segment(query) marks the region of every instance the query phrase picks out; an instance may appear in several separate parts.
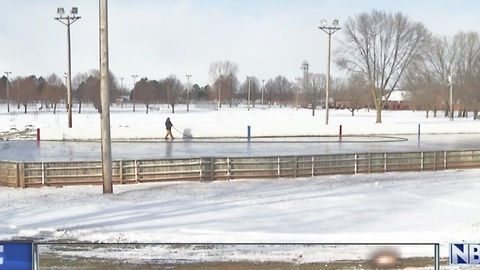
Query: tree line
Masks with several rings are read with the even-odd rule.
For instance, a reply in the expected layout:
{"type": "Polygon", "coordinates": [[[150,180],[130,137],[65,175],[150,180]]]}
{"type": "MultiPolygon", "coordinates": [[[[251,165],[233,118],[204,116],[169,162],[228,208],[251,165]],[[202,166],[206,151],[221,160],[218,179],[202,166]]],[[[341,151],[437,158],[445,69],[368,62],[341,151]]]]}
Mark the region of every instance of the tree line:
{"type": "MultiPolygon", "coordinates": [[[[480,108],[480,35],[475,32],[460,32],[452,37],[435,36],[420,22],[413,21],[407,16],[399,12],[387,12],[374,10],[349,17],[342,28],[334,46],[333,61],[346,75],[342,77],[331,78],[329,107],[333,107],[341,100],[353,114],[355,109],[367,107],[377,111],[376,123],[381,123],[381,113],[393,92],[399,90],[409,91],[409,100],[418,110],[432,111],[435,117],[438,110],[443,110],[446,115],[453,111],[450,104],[454,104],[459,116],[466,117],[469,111],[473,111],[476,119],[480,108]],[[439,102],[443,108],[438,108],[439,102]]],[[[248,106],[269,106],[273,105],[309,107],[314,115],[316,109],[324,107],[327,75],[308,72],[308,68],[299,78],[291,80],[281,75],[264,81],[253,76],[242,79],[238,78],[239,67],[236,63],[226,60],[211,63],[208,72],[213,84],[204,86],[184,84],[173,74],[165,78],[156,80],[141,77],[132,89],[125,89],[114,74],[110,74],[110,91],[111,103],[128,95],[128,100],[144,105],[147,114],[152,104],[160,103],[169,104],[173,113],[177,104],[198,101],[205,101],[216,103],[218,108],[225,106],[235,106],[239,102],[248,102],[248,106]]],[[[66,97],[65,82],[53,73],[45,78],[36,76],[20,77],[10,80],[10,101],[24,107],[26,114],[28,105],[33,102],[40,103],[42,107],[51,107],[55,113],[58,104],[63,103],[66,97]]],[[[77,74],[72,81],[74,104],[78,104],[79,114],[83,103],[92,103],[100,111],[99,72],[95,70],[86,73],[77,74]]],[[[0,81],[0,99],[6,101],[6,88],[7,80],[4,75],[0,81]]]]}

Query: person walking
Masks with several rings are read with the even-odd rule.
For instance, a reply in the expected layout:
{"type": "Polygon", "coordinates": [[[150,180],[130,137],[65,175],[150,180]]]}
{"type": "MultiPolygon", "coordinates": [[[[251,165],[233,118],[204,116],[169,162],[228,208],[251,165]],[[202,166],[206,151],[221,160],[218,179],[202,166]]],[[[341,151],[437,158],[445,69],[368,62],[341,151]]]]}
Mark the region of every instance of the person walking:
{"type": "Polygon", "coordinates": [[[172,134],[171,129],[173,126],[173,124],[171,122],[169,117],[168,116],[165,122],[166,130],[166,134],[165,139],[169,139],[168,138],[170,135],[171,139],[175,139],[174,138],[172,134]]]}

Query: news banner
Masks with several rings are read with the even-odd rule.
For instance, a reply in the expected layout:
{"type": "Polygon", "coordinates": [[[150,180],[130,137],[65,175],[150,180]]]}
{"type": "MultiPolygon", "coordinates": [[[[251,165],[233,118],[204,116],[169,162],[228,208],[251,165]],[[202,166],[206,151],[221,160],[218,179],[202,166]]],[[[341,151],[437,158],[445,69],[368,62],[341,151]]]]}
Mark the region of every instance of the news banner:
{"type": "MultiPolygon", "coordinates": [[[[0,270],[34,270],[38,269],[38,252],[36,252],[36,244],[32,242],[0,242],[0,270]]],[[[449,261],[450,265],[480,265],[480,243],[449,243],[449,261]]]]}

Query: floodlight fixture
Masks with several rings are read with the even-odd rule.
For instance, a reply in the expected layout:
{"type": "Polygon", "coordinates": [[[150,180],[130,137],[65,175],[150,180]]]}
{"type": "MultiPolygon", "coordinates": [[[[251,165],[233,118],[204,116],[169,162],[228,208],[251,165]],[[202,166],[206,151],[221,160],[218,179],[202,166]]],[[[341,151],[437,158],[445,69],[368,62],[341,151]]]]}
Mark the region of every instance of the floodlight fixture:
{"type": "Polygon", "coordinates": [[[71,14],[75,15],[78,14],[78,7],[72,7],[71,12],[71,14]]]}
{"type": "Polygon", "coordinates": [[[334,26],[338,26],[339,24],[339,20],[338,19],[334,19],[332,25],[334,26]]]}
{"type": "Polygon", "coordinates": [[[61,16],[62,15],[66,12],[65,11],[63,7],[59,7],[58,9],[57,7],[57,14],[61,16]]]}
{"type": "Polygon", "coordinates": [[[327,22],[324,18],[321,22],[322,25],[327,25],[327,22]]]}

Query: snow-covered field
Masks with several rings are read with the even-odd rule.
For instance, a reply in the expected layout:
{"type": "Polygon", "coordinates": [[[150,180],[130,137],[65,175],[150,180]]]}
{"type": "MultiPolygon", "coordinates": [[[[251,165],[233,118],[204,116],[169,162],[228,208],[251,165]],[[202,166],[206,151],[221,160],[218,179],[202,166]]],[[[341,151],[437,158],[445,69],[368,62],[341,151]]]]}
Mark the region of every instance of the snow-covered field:
{"type": "MultiPolygon", "coordinates": [[[[244,180],[199,183],[183,182],[114,186],[114,194],[103,195],[101,186],[29,189],[0,188],[0,240],[32,238],[42,241],[76,241],[118,243],[387,243],[441,243],[441,256],[448,257],[448,244],[452,242],[480,242],[480,193],[479,170],[327,176],[300,179],[244,180]]],[[[194,137],[246,136],[247,125],[252,127],[252,136],[323,135],[336,135],[341,124],[345,134],[416,134],[420,123],[424,132],[447,133],[480,133],[479,123],[471,119],[425,118],[425,113],[408,111],[396,112],[385,110],[382,124],[375,124],[375,111],[359,111],[353,118],[348,111],[331,110],[329,126],[324,126],[324,110],[318,110],[315,117],[311,117],[311,111],[288,108],[256,109],[251,110],[223,108],[219,111],[192,110],[187,112],[178,107],[173,115],[164,107],[148,114],[112,108],[112,138],[144,138],[157,137],[164,132],[163,122],[168,115],[177,129],[184,131],[189,129],[194,137]]],[[[0,106],[0,131],[5,134],[13,129],[20,130],[24,127],[40,128],[44,134],[52,139],[59,134],[66,137],[91,138],[96,137],[100,124],[99,114],[91,113],[73,114],[73,130],[66,129],[66,113],[37,112],[25,115],[19,112],[8,114],[0,106]]],[[[367,256],[373,247],[357,249],[348,246],[338,251],[327,251],[316,248],[299,248],[295,251],[246,252],[238,248],[205,254],[184,248],[186,256],[191,260],[278,260],[306,262],[318,260],[355,259],[367,256]]],[[[139,259],[175,259],[182,254],[167,252],[160,247],[150,247],[125,253],[105,253],[100,248],[83,252],[84,256],[102,256],[122,260],[128,256],[139,259]]],[[[433,246],[399,247],[401,256],[433,256],[433,246]]]]}
{"type": "MultiPolygon", "coordinates": [[[[134,113],[130,105],[120,106],[114,105],[111,109],[111,136],[113,140],[126,139],[155,139],[162,138],[165,133],[164,121],[169,116],[174,124],[173,134],[178,137],[184,134],[195,138],[216,137],[246,137],[249,125],[251,130],[251,136],[338,136],[341,125],[343,135],[398,134],[417,134],[420,128],[422,134],[441,134],[480,133],[480,122],[470,118],[457,118],[453,121],[443,116],[443,112],[438,112],[438,116],[426,118],[424,111],[382,111],[382,124],[375,124],[376,111],[372,110],[360,109],[353,118],[348,110],[329,110],[329,124],[325,126],[325,110],[316,110],[314,118],[311,110],[285,107],[281,108],[275,107],[270,108],[258,106],[249,110],[243,107],[228,108],[226,105],[219,110],[210,110],[198,109],[192,105],[187,113],[185,105],[177,105],[173,115],[167,105],[155,105],[147,115],[143,106],[138,103],[134,113]]],[[[77,109],[72,114],[72,128],[68,128],[68,118],[64,109],[60,109],[56,114],[45,109],[24,114],[22,110],[14,110],[8,115],[5,108],[0,107],[0,134],[8,132],[16,132],[28,129],[35,131],[39,127],[42,140],[100,139],[101,118],[95,110],[84,105],[80,115],[77,109]]]]}

